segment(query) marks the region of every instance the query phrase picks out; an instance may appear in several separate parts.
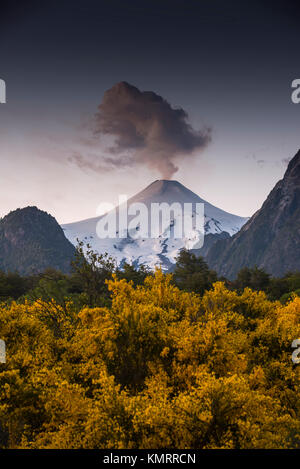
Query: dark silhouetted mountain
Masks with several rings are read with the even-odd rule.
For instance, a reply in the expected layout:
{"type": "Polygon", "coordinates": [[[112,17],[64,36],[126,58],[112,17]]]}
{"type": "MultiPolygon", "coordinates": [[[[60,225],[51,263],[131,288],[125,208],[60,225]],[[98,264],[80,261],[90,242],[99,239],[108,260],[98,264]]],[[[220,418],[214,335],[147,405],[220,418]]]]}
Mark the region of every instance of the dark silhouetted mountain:
{"type": "Polygon", "coordinates": [[[10,213],[0,220],[0,269],[6,272],[11,271],[16,271],[23,275],[31,274],[41,272],[50,267],[54,268],[66,273],[70,271],[70,262],[74,255],[75,249],[73,245],[67,240],[62,229],[57,222],[54,217],[36,207],[27,207],[22,209],[18,209],[10,213]]]}
{"type": "Polygon", "coordinates": [[[206,257],[209,267],[217,271],[219,275],[223,275],[230,279],[235,278],[239,270],[245,266],[252,267],[256,265],[274,276],[281,276],[290,271],[300,270],[300,150],[289,164],[283,179],[277,183],[262,206],[241,229],[241,230],[230,239],[219,241],[211,247],[206,257]]]}

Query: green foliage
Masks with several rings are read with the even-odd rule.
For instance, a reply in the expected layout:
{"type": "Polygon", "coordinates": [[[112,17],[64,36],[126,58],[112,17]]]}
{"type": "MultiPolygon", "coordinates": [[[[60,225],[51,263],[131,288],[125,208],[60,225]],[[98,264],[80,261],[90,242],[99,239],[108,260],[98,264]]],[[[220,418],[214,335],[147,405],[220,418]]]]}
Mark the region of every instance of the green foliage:
{"type": "Polygon", "coordinates": [[[237,278],[233,284],[234,288],[241,292],[247,287],[253,290],[258,291],[265,291],[268,289],[270,282],[270,275],[263,270],[256,266],[252,268],[245,267],[238,272],[237,278]]]}
{"type": "Polygon", "coordinates": [[[292,292],[297,292],[300,288],[300,272],[288,272],[284,277],[280,278],[272,278],[268,290],[269,295],[271,299],[277,300],[282,298],[282,301],[286,301],[290,297],[292,292]]]}
{"type": "Polygon", "coordinates": [[[10,272],[6,274],[0,270],[0,301],[3,301],[11,299],[17,299],[25,293],[27,288],[27,283],[26,279],[22,277],[17,273],[12,273],[10,272]]]}
{"type": "Polygon", "coordinates": [[[151,270],[146,266],[142,265],[138,266],[135,266],[126,262],[122,265],[122,268],[117,269],[117,275],[119,279],[124,279],[128,282],[132,281],[134,285],[139,285],[143,284],[146,277],[152,274],[151,270]]]}
{"type": "Polygon", "coordinates": [[[217,280],[217,276],[215,272],[210,270],[207,264],[202,257],[196,257],[194,254],[187,250],[183,249],[180,253],[176,260],[176,265],[173,278],[176,285],[182,290],[203,294],[207,289],[211,288],[212,284],[217,280]]]}
{"type": "Polygon", "coordinates": [[[107,287],[107,281],[112,278],[112,274],[116,271],[116,264],[114,259],[106,253],[100,254],[94,252],[89,244],[85,246],[82,241],[76,240],[78,241],[78,245],[76,249],[75,259],[71,262],[73,276],[72,280],[75,287],[81,288],[88,306],[98,306],[108,304],[109,300],[109,295],[107,287]]]}
{"type": "MultiPolygon", "coordinates": [[[[84,306],[101,306],[110,304],[110,295],[105,282],[112,278],[112,274],[116,273],[119,279],[124,279],[128,281],[132,281],[134,285],[142,285],[146,277],[154,273],[144,265],[138,266],[124,262],[123,266],[117,268],[115,260],[107,254],[99,254],[93,251],[89,245],[85,246],[83,242],[79,242],[72,265],[72,270],[71,274],[65,274],[58,270],[49,267],[42,273],[26,276],[21,276],[17,273],[5,273],[0,271],[0,301],[9,301],[13,300],[22,301],[26,298],[30,300],[42,299],[46,301],[54,299],[56,303],[63,307],[70,298],[78,311],[84,306]]],[[[239,272],[236,281],[231,281],[221,278],[229,288],[242,293],[246,287],[256,291],[264,291],[270,300],[279,300],[284,303],[300,290],[300,272],[287,273],[283,278],[273,278],[262,269],[256,267],[252,268],[245,267],[239,272]]],[[[178,257],[174,271],[173,282],[181,289],[203,295],[217,279],[216,273],[208,268],[207,264],[202,257],[196,257],[194,253],[182,249],[178,257]]]]}
{"type": "Polygon", "coordinates": [[[292,300],[294,296],[296,296],[300,297],[300,289],[297,289],[297,290],[287,293],[281,296],[280,301],[281,303],[285,304],[292,300]]]}

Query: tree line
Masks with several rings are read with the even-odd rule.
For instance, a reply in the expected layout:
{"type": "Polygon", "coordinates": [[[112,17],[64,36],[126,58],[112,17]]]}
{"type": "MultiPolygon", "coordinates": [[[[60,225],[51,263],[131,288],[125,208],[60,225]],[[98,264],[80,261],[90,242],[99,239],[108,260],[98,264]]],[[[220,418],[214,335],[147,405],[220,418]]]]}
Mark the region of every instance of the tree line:
{"type": "MultiPolygon", "coordinates": [[[[0,301],[19,301],[41,299],[45,301],[53,299],[59,304],[63,305],[67,299],[71,299],[79,309],[83,306],[102,306],[110,302],[110,294],[107,287],[107,282],[115,274],[117,278],[132,281],[134,285],[142,285],[146,277],[153,274],[149,268],[143,265],[136,265],[125,262],[118,267],[114,259],[107,254],[99,254],[93,251],[90,246],[79,241],[69,275],[53,269],[48,269],[42,273],[23,277],[16,272],[5,273],[0,270],[0,301]]],[[[300,296],[300,272],[290,272],[281,278],[273,277],[263,269],[256,267],[246,267],[242,268],[233,282],[223,277],[218,278],[217,273],[210,269],[203,258],[199,257],[187,250],[181,250],[173,270],[172,283],[182,290],[202,295],[205,291],[211,289],[213,284],[217,281],[223,281],[228,289],[241,293],[246,288],[250,288],[255,291],[264,291],[270,300],[279,300],[284,304],[295,294],[300,296]]]]}

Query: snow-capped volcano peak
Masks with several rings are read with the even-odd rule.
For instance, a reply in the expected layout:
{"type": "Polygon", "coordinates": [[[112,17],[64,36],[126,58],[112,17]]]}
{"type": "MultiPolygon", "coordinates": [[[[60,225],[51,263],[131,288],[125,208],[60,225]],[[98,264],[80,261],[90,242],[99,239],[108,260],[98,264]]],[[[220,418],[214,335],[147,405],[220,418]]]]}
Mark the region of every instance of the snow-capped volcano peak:
{"type": "MultiPolygon", "coordinates": [[[[102,253],[107,252],[116,259],[119,264],[125,261],[139,264],[143,263],[153,267],[161,263],[166,269],[174,262],[179,250],[185,247],[189,249],[194,248],[199,240],[199,236],[195,235],[182,237],[181,239],[175,239],[171,236],[166,236],[164,230],[160,231],[159,237],[153,238],[149,237],[134,239],[129,235],[123,238],[118,237],[102,239],[97,236],[96,228],[98,223],[103,216],[72,223],[61,226],[63,227],[66,237],[75,245],[78,239],[89,243],[95,251],[102,253]]],[[[217,235],[226,231],[230,236],[239,231],[247,220],[247,218],[237,216],[224,211],[210,204],[176,180],[163,180],[155,181],[127,201],[127,207],[140,202],[145,205],[150,213],[152,204],[166,204],[171,205],[178,202],[183,208],[185,204],[192,204],[194,215],[196,204],[204,204],[204,233],[217,235]]],[[[123,210],[123,204],[116,208],[117,214],[123,210]]],[[[176,219],[171,219],[169,229],[176,223],[176,219]]]]}
{"type": "Polygon", "coordinates": [[[205,201],[188,189],[179,182],[175,180],[167,180],[163,179],[161,180],[157,180],[150,184],[143,190],[131,198],[128,202],[142,202],[146,204],[148,203],[161,202],[171,203],[176,202],[184,203],[197,202],[203,202],[205,201]]]}
{"type": "Polygon", "coordinates": [[[212,233],[219,233],[226,231],[231,236],[240,230],[248,218],[237,216],[216,207],[200,197],[195,193],[187,188],[179,182],[175,180],[166,180],[157,180],[152,183],[143,190],[128,200],[128,204],[139,202],[143,203],[148,207],[153,203],[166,203],[171,204],[178,201],[180,204],[189,203],[195,204],[198,203],[204,203],[205,223],[205,234],[212,233]]]}

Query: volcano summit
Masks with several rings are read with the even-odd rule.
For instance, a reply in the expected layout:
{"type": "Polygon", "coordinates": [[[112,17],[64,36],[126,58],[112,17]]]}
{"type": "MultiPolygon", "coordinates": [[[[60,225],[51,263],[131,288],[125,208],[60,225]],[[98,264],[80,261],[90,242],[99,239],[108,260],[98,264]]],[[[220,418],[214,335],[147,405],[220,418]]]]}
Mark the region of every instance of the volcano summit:
{"type": "MultiPolygon", "coordinates": [[[[175,259],[181,248],[193,249],[197,247],[199,240],[199,236],[204,234],[204,245],[206,234],[218,239],[219,235],[224,232],[231,236],[239,231],[246,222],[247,218],[237,216],[226,212],[214,206],[200,197],[177,181],[173,180],[157,180],[127,201],[128,206],[135,204],[142,204],[151,212],[151,204],[166,204],[170,205],[177,203],[184,209],[184,204],[190,204],[194,207],[204,204],[204,233],[194,233],[193,237],[185,235],[181,238],[176,239],[172,234],[177,221],[176,215],[170,218],[170,226],[158,226],[156,230],[158,236],[154,238],[144,238],[134,239],[130,236],[101,239],[97,235],[97,225],[105,215],[69,224],[62,225],[66,237],[76,246],[77,239],[91,245],[92,249],[100,253],[106,252],[117,260],[120,266],[124,261],[135,264],[144,264],[152,268],[160,264],[163,269],[167,269],[175,263],[175,259]],[[172,233],[166,236],[166,232],[172,233]]],[[[121,211],[121,206],[117,206],[116,212],[121,211]]]]}

